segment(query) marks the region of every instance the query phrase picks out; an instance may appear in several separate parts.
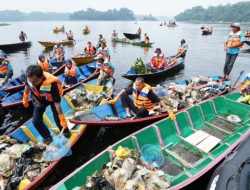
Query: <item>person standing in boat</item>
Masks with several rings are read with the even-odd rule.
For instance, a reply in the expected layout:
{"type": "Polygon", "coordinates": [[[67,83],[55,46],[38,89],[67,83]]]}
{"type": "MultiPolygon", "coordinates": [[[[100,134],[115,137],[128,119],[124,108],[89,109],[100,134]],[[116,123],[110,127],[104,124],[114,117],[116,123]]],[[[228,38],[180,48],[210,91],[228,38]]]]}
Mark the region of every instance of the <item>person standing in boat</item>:
{"type": "Polygon", "coordinates": [[[101,44],[104,43],[106,44],[106,40],[104,39],[102,34],[99,34],[98,44],[98,48],[101,47],[101,44]]]}
{"type": "Polygon", "coordinates": [[[110,54],[108,49],[106,45],[107,44],[103,42],[102,41],[101,46],[98,50],[98,53],[96,54],[102,54],[104,57],[106,62],[110,62],[110,54]]]}
{"type": "Polygon", "coordinates": [[[186,53],[188,49],[188,45],[186,43],[185,39],[182,39],[180,43],[180,46],[179,46],[177,55],[174,57],[179,58],[183,58],[184,59],[186,55],[186,53]]]}
{"type": "Polygon", "coordinates": [[[141,29],[140,27],[139,27],[136,33],[140,35],[141,35],[142,30],[141,29]]]}
{"type": "Polygon", "coordinates": [[[96,54],[96,49],[92,44],[91,42],[88,42],[86,48],[85,46],[84,52],[86,55],[90,55],[91,56],[96,54]]]}
{"type": "Polygon", "coordinates": [[[51,72],[52,66],[48,60],[45,56],[41,54],[42,55],[39,55],[37,63],[37,65],[41,67],[43,71],[47,72],[51,72]]]}
{"type": "Polygon", "coordinates": [[[114,70],[114,69],[113,65],[109,62],[105,61],[105,57],[101,54],[99,54],[95,59],[97,62],[97,66],[95,71],[94,74],[98,72],[99,70],[100,72],[97,82],[97,85],[101,85],[105,86],[108,80],[110,80],[111,77],[113,80],[112,84],[114,84],[115,80],[113,76],[114,70]]]}
{"type": "Polygon", "coordinates": [[[52,111],[54,119],[56,124],[60,130],[64,129],[63,133],[66,138],[70,138],[70,132],[67,125],[67,121],[64,115],[60,104],[61,100],[61,96],[63,95],[63,90],[60,82],[58,78],[49,73],[43,71],[39,66],[35,65],[29,65],[26,71],[27,81],[25,85],[25,88],[23,96],[23,104],[26,109],[29,105],[28,100],[30,95],[34,107],[33,112],[33,124],[37,130],[43,138],[43,143],[47,144],[51,143],[53,139],[48,129],[45,125],[43,121],[43,115],[45,111],[47,106],[51,106],[52,111]]]}
{"type": "MultiPolygon", "coordinates": [[[[160,106],[162,112],[167,112],[168,109],[166,105],[162,102],[160,100],[153,91],[152,87],[144,82],[144,79],[141,77],[137,77],[132,87],[127,88],[119,93],[114,99],[108,101],[107,103],[110,104],[114,104],[120,99],[121,99],[122,107],[125,109],[126,113],[126,118],[131,118],[134,116],[140,118],[149,117],[147,116],[153,115],[156,113],[153,111],[155,108],[160,106]],[[133,96],[133,100],[128,96],[132,94],[133,96]]],[[[168,113],[169,113],[169,117],[174,120],[175,116],[173,112],[169,110],[168,113]]]]}
{"type": "Polygon", "coordinates": [[[61,42],[58,42],[55,46],[53,50],[53,53],[51,57],[51,62],[63,62],[64,60],[65,51],[64,47],[63,47],[61,42]]]}
{"type": "Polygon", "coordinates": [[[241,87],[241,92],[242,96],[237,100],[238,102],[250,104],[250,73],[249,73],[245,75],[239,84],[234,87],[233,89],[237,89],[237,88],[241,87]]]}
{"type": "Polygon", "coordinates": [[[245,39],[244,34],[241,30],[240,32],[240,23],[234,23],[232,24],[231,25],[232,30],[231,32],[228,36],[225,43],[224,44],[224,49],[226,52],[226,56],[224,68],[223,73],[224,71],[224,79],[229,79],[229,76],[232,70],[234,64],[237,57],[240,52],[240,50],[243,46],[245,39]]]}
{"type": "Polygon", "coordinates": [[[3,82],[2,80],[2,85],[5,85],[9,80],[10,79],[12,78],[13,74],[13,69],[12,65],[9,60],[8,58],[4,57],[4,58],[1,64],[0,65],[0,78],[4,78],[3,82]]]}
{"type": "Polygon", "coordinates": [[[165,56],[163,52],[162,52],[160,48],[156,48],[154,55],[151,59],[150,63],[150,67],[155,70],[161,70],[165,68],[166,61],[165,60],[165,56]]]}
{"type": "MultiPolygon", "coordinates": [[[[77,83],[79,81],[77,80],[78,74],[79,72],[77,68],[71,59],[67,59],[65,62],[65,84],[68,85],[72,85],[77,83]]],[[[63,85],[64,87],[64,84],[63,85]]]]}
{"type": "Polygon", "coordinates": [[[20,41],[25,42],[26,38],[27,40],[27,36],[22,30],[19,36],[20,41]]]}
{"type": "Polygon", "coordinates": [[[150,41],[149,37],[145,32],[144,37],[144,43],[146,44],[150,43],[150,41]]]}
{"type": "Polygon", "coordinates": [[[66,34],[68,40],[72,40],[75,41],[74,38],[74,37],[73,33],[70,29],[68,33],[67,31],[66,34]]]}
{"type": "Polygon", "coordinates": [[[112,37],[112,39],[118,39],[118,35],[115,30],[113,30],[112,37]]]}

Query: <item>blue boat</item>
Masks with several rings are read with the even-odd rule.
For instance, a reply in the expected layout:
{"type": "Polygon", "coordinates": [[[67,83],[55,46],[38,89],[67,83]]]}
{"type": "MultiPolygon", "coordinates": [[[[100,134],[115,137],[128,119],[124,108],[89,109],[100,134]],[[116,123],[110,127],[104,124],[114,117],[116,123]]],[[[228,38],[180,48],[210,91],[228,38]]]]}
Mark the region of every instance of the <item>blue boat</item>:
{"type": "MultiPolygon", "coordinates": [[[[84,124],[96,126],[116,126],[114,127],[122,126],[126,126],[133,125],[141,123],[151,123],[158,120],[168,117],[168,113],[164,113],[147,117],[143,118],[125,119],[123,119],[126,114],[125,109],[122,107],[121,100],[120,100],[113,105],[105,104],[103,104],[97,107],[92,108],[90,111],[79,115],[75,117],[70,120],[72,123],[79,124],[84,124]],[[106,118],[110,116],[116,116],[114,120],[110,120],[106,118]]],[[[230,86],[230,81],[225,81],[222,83],[222,87],[219,92],[212,97],[205,100],[203,101],[207,101],[209,99],[219,96],[228,92],[228,86],[230,86]]],[[[221,78],[217,76],[209,76],[213,81],[217,81],[221,78]]],[[[175,83],[182,85],[187,85],[186,80],[182,80],[175,83]]],[[[183,110],[182,108],[181,110],[177,110],[176,113],[183,110]]],[[[202,87],[205,88],[205,86],[202,87]]],[[[132,95],[131,98],[132,100],[132,95]]]]}
{"type": "MultiPolygon", "coordinates": [[[[93,67],[97,64],[95,63],[89,63],[91,64],[80,66],[82,67],[78,67],[79,75],[78,79],[78,83],[70,86],[64,89],[64,93],[65,93],[75,88],[81,84],[90,80],[98,76],[98,73],[94,74],[94,71],[93,67]]],[[[1,103],[3,108],[10,108],[22,105],[22,99],[24,91],[23,90],[18,92],[6,97],[7,98],[2,99],[2,103],[1,103]]],[[[66,75],[62,74],[58,76],[59,79],[62,83],[65,79],[65,76],[66,75]]],[[[30,99],[29,101],[31,101],[30,99]]]]}

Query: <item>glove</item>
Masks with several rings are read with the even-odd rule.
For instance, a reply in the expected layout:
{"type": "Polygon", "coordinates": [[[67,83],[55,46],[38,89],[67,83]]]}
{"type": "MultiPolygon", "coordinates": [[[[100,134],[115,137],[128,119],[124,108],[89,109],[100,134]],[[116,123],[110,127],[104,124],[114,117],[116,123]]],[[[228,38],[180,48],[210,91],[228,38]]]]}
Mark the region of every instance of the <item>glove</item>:
{"type": "Polygon", "coordinates": [[[176,117],[174,113],[172,112],[174,111],[169,111],[168,114],[169,114],[169,118],[172,120],[176,120],[176,117]]]}
{"type": "Polygon", "coordinates": [[[107,104],[112,104],[112,105],[116,103],[118,101],[118,97],[116,97],[113,99],[108,101],[107,104]]]}
{"type": "Polygon", "coordinates": [[[28,100],[29,94],[24,93],[23,96],[23,104],[25,108],[28,108],[29,106],[28,100]]]}
{"type": "Polygon", "coordinates": [[[64,115],[65,114],[60,114],[58,115],[60,120],[60,124],[65,130],[67,127],[67,121],[64,115]]]}

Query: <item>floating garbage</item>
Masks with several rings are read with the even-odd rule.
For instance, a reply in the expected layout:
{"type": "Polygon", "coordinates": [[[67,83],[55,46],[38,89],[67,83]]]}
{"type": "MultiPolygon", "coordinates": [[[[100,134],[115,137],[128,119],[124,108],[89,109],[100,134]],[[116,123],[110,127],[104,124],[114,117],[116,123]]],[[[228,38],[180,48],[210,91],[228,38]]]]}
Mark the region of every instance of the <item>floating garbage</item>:
{"type": "Polygon", "coordinates": [[[227,120],[234,123],[240,123],[241,121],[241,119],[236,115],[229,115],[228,117],[227,115],[227,120]]]}
{"type": "MultiPolygon", "coordinates": [[[[82,189],[91,190],[97,189],[102,190],[146,190],[146,189],[150,190],[154,190],[167,189],[170,185],[170,181],[164,177],[164,172],[151,165],[146,163],[140,159],[140,155],[138,151],[134,149],[130,149],[125,147],[119,146],[112,156],[112,161],[104,165],[101,172],[95,172],[92,176],[88,176],[85,185],[82,189]]],[[[81,189],[81,187],[76,187],[73,189],[81,189]]],[[[154,145],[148,145],[151,149],[154,145]]]]}
{"type": "Polygon", "coordinates": [[[0,189],[2,190],[6,189],[10,190],[15,189],[23,189],[27,185],[33,181],[44,169],[48,167],[49,163],[44,159],[43,154],[45,148],[41,146],[41,147],[31,142],[23,143],[9,137],[5,136],[0,136],[0,189]]]}

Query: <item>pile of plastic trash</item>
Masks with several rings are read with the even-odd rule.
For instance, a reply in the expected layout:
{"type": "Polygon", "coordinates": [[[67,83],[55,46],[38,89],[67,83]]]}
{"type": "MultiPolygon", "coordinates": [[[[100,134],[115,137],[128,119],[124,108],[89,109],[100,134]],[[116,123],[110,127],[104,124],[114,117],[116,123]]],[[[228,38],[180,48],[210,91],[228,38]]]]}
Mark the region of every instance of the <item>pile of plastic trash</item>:
{"type": "Polygon", "coordinates": [[[104,165],[101,172],[95,172],[92,176],[88,176],[86,183],[84,188],[77,187],[73,190],[79,189],[94,190],[94,189],[117,190],[155,190],[167,189],[171,185],[168,179],[164,177],[164,172],[158,168],[163,164],[164,158],[159,148],[153,145],[143,145],[141,155],[136,149],[130,149],[120,146],[118,148],[113,155],[112,161],[104,165]]]}
{"type": "Polygon", "coordinates": [[[197,76],[199,77],[195,77],[190,80],[182,81],[182,83],[171,83],[167,86],[159,86],[159,85],[154,88],[155,93],[160,97],[162,101],[174,111],[181,110],[181,109],[190,107],[204,100],[208,99],[221,93],[227,88],[229,84],[219,80],[214,80],[211,78],[206,77],[202,76],[197,76]]]}
{"type": "Polygon", "coordinates": [[[99,104],[103,98],[107,98],[109,96],[107,92],[105,91],[98,93],[82,88],[84,89],[76,89],[72,90],[66,94],[70,99],[72,103],[77,109],[79,111],[88,111],[92,108],[99,104]]]}
{"type": "Polygon", "coordinates": [[[49,162],[45,161],[44,156],[43,158],[44,147],[38,147],[37,145],[30,142],[28,143],[21,143],[14,139],[12,139],[6,136],[0,136],[0,190],[4,190],[5,189],[10,190],[17,189],[25,186],[32,182],[44,169],[48,167],[49,162]]]}

